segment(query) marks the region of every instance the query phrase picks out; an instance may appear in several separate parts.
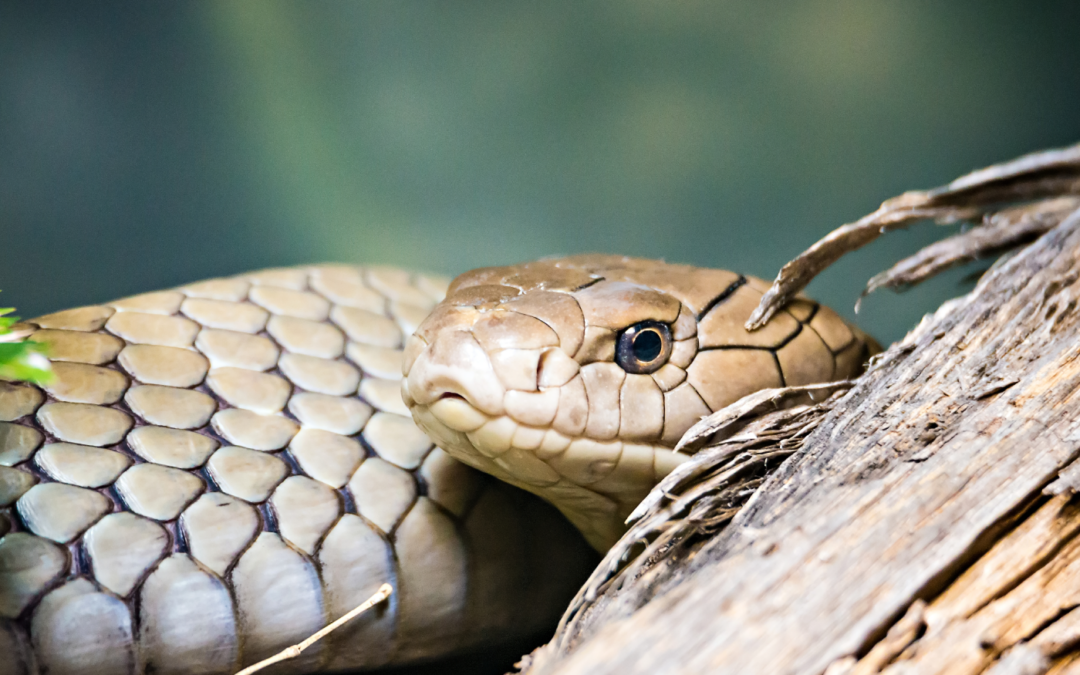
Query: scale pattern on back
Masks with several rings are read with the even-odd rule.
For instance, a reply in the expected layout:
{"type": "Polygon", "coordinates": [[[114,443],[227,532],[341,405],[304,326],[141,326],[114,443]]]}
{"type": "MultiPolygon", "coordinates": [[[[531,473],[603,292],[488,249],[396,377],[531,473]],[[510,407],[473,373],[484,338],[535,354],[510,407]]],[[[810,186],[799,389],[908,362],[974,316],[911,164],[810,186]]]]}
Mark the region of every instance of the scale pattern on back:
{"type": "Polygon", "coordinates": [[[297,659],[267,672],[334,670],[407,662],[481,644],[493,626],[520,636],[551,625],[594,561],[580,537],[550,506],[453,460],[415,427],[400,397],[401,345],[446,291],[448,280],[389,268],[322,266],[271,270],[205,282],[45,316],[30,322],[34,340],[48,344],[57,378],[42,389],[0,381],[0,655],[0,675],[42,673],[230,673],[293,644],[350,610],[387,580],[396,588],[386,610],[366,615],[297,659]]]}

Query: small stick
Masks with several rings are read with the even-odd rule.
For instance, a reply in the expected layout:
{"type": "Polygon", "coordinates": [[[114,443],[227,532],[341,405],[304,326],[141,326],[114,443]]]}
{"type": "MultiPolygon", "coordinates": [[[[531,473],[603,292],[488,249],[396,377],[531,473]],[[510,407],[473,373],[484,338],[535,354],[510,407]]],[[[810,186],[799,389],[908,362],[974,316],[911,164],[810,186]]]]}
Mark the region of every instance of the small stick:
{"type": "Polygon", "coordinates": [[[236,675],[251,675],[276,663],[297,657],[306,649],[330,633],[374,606],[383,602],[392,594],[394,588],[389,584],[384,582],[373,595],[360,605],[298,644],[289,647],[275,655],[239,671],[236,675]]]}

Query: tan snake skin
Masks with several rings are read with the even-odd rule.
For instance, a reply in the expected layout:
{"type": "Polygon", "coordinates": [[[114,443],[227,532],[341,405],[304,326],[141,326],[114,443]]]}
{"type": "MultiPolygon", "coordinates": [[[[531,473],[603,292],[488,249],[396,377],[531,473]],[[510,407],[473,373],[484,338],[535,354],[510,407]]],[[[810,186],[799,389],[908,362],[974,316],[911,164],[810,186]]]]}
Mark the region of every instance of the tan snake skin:
{"type": "Polygon", "coordinates": [[[598,549],[620,534],[622,517],[679,459],[669,448],[696,418],[759,388],[839,379],[856,374],[874,344],[826,308],[800,298],[762,330],[749,335],[740,327],[766,287],[762,281],[722,272],[602,255],[471,272],[456,280],[442,306],[447,281],[394,269],[327,266],[269,270],[62,312],[32,320],[33,339],[49,344],[57,378],[44,388],[0,382],[0,674],[232,673],[306,637],[351,609],[387,580],[396,590],[388,605],[357,620],[299,658],[265,673],[336,671],[412,662],[533,633],[553,623],[595,559],[576,531],[550,507],[507,482],[543,496],[563,511],[598,549]],[[670,337],[670,344],[640,343],[659,354],[648,373],[623,373],[614,353],[632,325],[670,337]],[[446,451],[438,448],[410,419],[401,391],[418,421],[446,451]]]}
{"type": "Polygon", "coordinates": [[[670,451],[685,431],[700,418],[760,389],[818,383],[855,376],[876,344],[827,308],[800,297],[760,330],[748,333],[743,325],[769,284],[730,272],[617,256],[587,255],[472,271],[455,279],[446,297],[406,343],[403,396],[419,425],[445,450],[464,463],[538,495],[557,506],[599,551],[606,551],[625,530],[624,520],[655,484],[687,457],[670,451]],[[664,350],[646,365],[618,361],[624,333],[637,327],[663,331],[664,350]]]}

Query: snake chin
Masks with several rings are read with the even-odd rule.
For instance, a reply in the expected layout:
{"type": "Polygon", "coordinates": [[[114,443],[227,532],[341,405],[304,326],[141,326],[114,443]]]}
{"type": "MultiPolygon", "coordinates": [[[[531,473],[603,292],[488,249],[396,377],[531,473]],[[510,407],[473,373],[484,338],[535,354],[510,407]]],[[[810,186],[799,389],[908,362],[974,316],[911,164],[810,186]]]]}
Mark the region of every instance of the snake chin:
{"type": "Polygon", "coordinates": [[[673,453],[669,447],[656,444],[569,437],[553,429],[530,426],[516,421],[507,415],[490,416],[478,410],[459,394],[445,394],[426,405],[411,401],[410,406],[415,422],[447,453],[466,464],[506,482],[538,495],[555,505],[583,533],[590,544],[603,552],[625,532],[625,519],[656,483],[688,457],[673,453]]]}

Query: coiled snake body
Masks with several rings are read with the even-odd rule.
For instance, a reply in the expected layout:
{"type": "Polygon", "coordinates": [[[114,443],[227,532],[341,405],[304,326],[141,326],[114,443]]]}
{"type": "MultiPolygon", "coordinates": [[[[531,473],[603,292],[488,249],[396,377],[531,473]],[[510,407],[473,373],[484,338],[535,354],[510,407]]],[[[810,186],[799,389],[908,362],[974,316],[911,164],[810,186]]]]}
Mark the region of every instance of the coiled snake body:
{"type": "Polygon", "coordinates": [[[768,284],[729,272],[612,256],[580,256],[470,272],[451,282],[392,269],[330,266],[269,270],[52,314],[29,322],[35,340],[48,344],[57,377],[45,387],[0,383],[0,674],[230,673],[299,641],[351,609],[386,581],[396,588],[387,607],[360,617],[301,656],[265,672],[336,671],[427,659],[549,628],[595,559],[588,545],[603,551],[620,536],[626,516],[654,484],[685,458],[670,451],[685,430],[701,417],[759,389],[848,378],[858,373],[874,343],[825,307],[800,297],[762,329],[749,334],[742,326],[768,284]]]}

